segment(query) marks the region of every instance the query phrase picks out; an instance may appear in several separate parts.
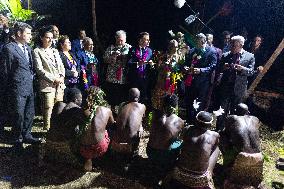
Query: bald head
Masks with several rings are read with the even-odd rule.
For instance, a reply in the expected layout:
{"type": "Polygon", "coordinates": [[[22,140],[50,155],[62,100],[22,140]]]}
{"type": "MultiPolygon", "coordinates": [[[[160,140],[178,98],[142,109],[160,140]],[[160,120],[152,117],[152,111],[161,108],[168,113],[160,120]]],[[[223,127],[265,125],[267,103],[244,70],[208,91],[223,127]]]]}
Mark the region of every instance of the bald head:
{"type": "Polygon", "coordinates": [[[129,91],[129,99],[130,101],[134,101],[138,102],[140,97],[140,92],[138,88],[131,88],[129,91]]]}
{"type": "Polygon", "coordinates": [[[246,104],[242,103],[238,104],[235,110],[235,114],[241,116],[245,115],[249,113],[248,106],[246,104]]]}

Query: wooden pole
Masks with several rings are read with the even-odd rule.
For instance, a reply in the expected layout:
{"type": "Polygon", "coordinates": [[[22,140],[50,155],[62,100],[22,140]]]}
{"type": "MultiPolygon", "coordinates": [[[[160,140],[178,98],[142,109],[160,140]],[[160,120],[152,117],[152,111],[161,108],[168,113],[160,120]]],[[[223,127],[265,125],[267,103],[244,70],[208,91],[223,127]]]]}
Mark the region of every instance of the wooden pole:
{"type": "Polygon", "coordinates": [[[96,0],[92,0],[92,10],[93,24],[93,33],[95,38],[97,38],[97,32],[96,17],[96,11],[95,6],[96,8],[95,4],[96,0]]]}
{"type": "Polygon", "coordinates": [[[254,91],[259,83],[266,73],[270,68],[283,49],[284,47],[284,37],[272,55],[269,59],[264,66],[263,71],[257,75],[256,79],[253,82],[249,88],[247,92],[246,98],[248,98],[254,91]]]}

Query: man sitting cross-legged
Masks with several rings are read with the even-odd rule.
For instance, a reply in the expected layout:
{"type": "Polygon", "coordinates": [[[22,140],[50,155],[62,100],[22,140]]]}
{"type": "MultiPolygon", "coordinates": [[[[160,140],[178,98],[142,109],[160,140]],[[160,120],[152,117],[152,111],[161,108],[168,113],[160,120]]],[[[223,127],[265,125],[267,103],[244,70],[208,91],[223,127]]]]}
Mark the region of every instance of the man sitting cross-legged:
{"type": "Polygon", "coordinates": [[[113,139],[111,143],[111,149],[115,152],[123,155],[123,157],[126,157],[126,166],[123,168],[127,171],[134,157],[138,155],[138,148],[140,140],[140,136],[143,131],[142,124],[142,120],[144,116],[146,109],[145,105],[138,102],[140,97],[140,91],[136,88],[131,88],[129,91],[129,101],[122,103],[117,116],[116,122],[117,126],[113,134],[113,139]]]}
{"type": "Polygon", "coordinates": [[[104,98],[105,94],[101,89],[97,87],[91,86],[87,91],[87,96],[85,108],[83,108],[86,119],[84,123],[79,126],[79,131],[80,149],[80,153],[85,159],[84,169],[87,171],[92,171],[92,159],[95,158],[100,157],[106,153],[109,145],[110,140],[107,132],[106,127],[115,123],[113,116],[112,111],[107,107],[108,105],[104,98]]]}
{"type": "Polygon", "coordinates": [[[60,101],[56,102],[52,110],[51,119],[51,126],[47,134],[47,140],[41,149],[39,156],[41,161],[46,157],[53,160],[70,164],[78,164],[78,159],[77,155],[79,155],[78,151],[78,147],[74,147],[73,145],[77,138],[77,129],[78,125],[83,123],[85,119],[84,113],[81,107],[82,99],[82,95],[79,89],[73,88],[66,93],[66,103],[60,101]]]}
{"type": "Polygon", "coordinates": [[[172,173],[172,183],[176,186],[192,188],[205,189],[214,189],[212,174],[220,152],[218,147],[219,137],[219,133],[209,130],[211,126],[213,121],[213,116],[209,112],[202,111],[197,114],[196,118],[196,122],[194,126],[187,128],[184,134],[183,141],[183,145],[181,150],[181,154],[177,164],[172,173]]]}
{"type": "Polygon", "coordinates": [[[223,163],[228,172],[227,175],[227,179],[224,184],[224,188],[228,189],[251,188],[258,188],[262,180],[263,162],[263,156],[261,153],[259,133],[259,121],[256,117],[248,115],[248,106],[242,103],[237,105],[235,115],[228,116],[225,121],[225,128],[223,132],[221,132],[221,149],[224,159],[223,163]]]}
{"type": "Polygon", "coordinates": [[[184,125],[184,121],[176,115],[176,109],[178,105],[178,96],[174,95],[168,95],[164,97],[163,102],[163,112],[155,112],[153,116],[153,120],[151,129],[150,133],[149,142],[147,148],[147,154],[149,158],[152,162],[154,166],[155,170],[157,170],[159,175],[162,176],[171,168],[173,167],[175,163],[180,152],[181,142],[178,138],[184,125]]]}

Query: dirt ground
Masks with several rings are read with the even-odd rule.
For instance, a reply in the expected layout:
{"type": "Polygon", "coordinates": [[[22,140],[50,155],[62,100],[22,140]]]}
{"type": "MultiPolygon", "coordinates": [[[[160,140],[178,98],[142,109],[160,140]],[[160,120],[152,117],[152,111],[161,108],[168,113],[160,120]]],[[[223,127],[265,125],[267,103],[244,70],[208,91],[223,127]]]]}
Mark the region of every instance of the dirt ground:
{"type": "MultiPolygon", "coordinates": [[[[0,140],[0,189],[21,188],[27,189],[40,188],[52,189],[55,188],[63,189],[84,188],[133,188],[137,189],[144,188],[155,188],[156,179],[152,171],[146,155],[146,148],[149,134],[146,130],[140,144],[139,158],[132,169],[126,174],[122,171],[119,163],[119,159],[114,159],[110,154],[102,159],[95,162],[95,168],[93,172],[86,173],[82,171],[82,165],[78,163],[72,165],[68,163],[70,159],[68,154],[54,154],[57,152],[49,151],[46,153],[51,157],[57,157],[57,160],[46,159],[43,163],[39,162],[39,146],[25,146],[25,151],[21,154],[16,153],[7,139],[10,135],[9,128],[5,128],[5,137],[0,140]]],[[[272,132],[266,125],[262,125],[261,129],[262,147],[265,158],[264,171],[264,182],[265,188],[283,189],[284,179],[284,171],[278,171],[275,167],[275,162],[279,156],[278,149],[283,148],[284,132],[272,132]]],[[[221,188],[224,174],[222,171],[222,157],[215,168],[215,172],[214,181],[217,188],[221,188]]],[[[42,129],[40,120],[36,120],[34,130],[33,128],[34,135],[43,136],[46,134],[42,129]]]]}

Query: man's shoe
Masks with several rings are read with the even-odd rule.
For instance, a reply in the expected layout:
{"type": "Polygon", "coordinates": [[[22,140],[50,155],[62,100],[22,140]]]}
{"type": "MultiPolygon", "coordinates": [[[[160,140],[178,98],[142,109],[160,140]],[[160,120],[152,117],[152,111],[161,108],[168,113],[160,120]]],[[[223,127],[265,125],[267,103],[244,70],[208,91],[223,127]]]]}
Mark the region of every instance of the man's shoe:
{"type": "Polygon", "coordinates": [[[30,138],[25,138],[23,142],[29,144],[38,144],[42,143],[42,139],[41,138],[29,137],[30,138]]]}

